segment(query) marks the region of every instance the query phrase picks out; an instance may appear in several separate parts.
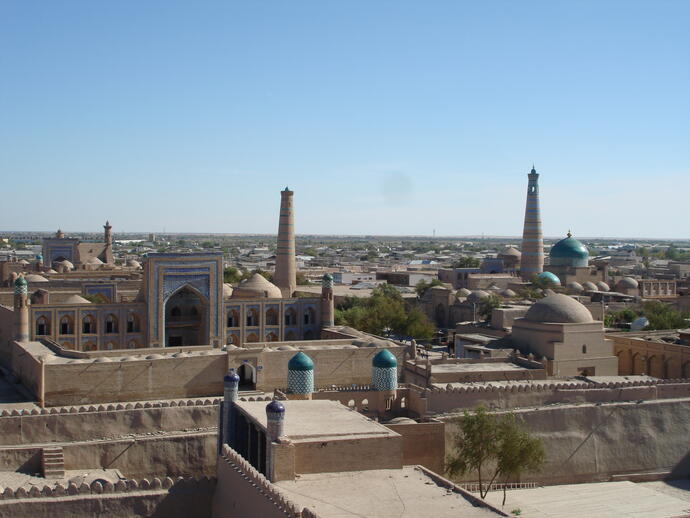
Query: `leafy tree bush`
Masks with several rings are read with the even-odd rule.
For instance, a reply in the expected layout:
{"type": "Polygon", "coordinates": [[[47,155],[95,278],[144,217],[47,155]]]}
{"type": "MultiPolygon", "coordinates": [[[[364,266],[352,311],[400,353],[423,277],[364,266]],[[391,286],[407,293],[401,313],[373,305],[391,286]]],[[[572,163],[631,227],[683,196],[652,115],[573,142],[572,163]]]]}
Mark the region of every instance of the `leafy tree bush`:
{"type": "Polygon", "coordinates": [[[363,331],[378,335],[385,335],[396,334],[402,336],[408,336],[421,340],[430,340],[433,334],[434,327],[423,312],[417,308],[408,308],[397,289],[389,284],[382,284],[373,290],[371,297],[367,298],[347,297],[336,311],[335,319],[337,325],[347,325],[363,331]]]}
{"type": "Polygon", "coordinates": [[[423,278],[415,285],[415,290],[417,294],[421,299],[424,295],[428,289],[434,286],[439,286],[444,284],[438,279],[433,279],[429,282],[426,282],[423,278]]]}
{"type": "Polygon", "coordinates": [[[502,480],[504,484],[503,506],[505,503],[505,486],[510,479],[518,479],[522,473],[539,471],[545,462],[544,446],[540,439],[531,435],[523,420],[512,413],[504,414],[489,414],[483,406],[479,406],[471,412],[465,411],[463,417],[454,420],[459,430],[453,439],[455,450],[447,459],[446,471],[451,475],[463,475],[469,472],[477,471],[481,499],[485,497],[496,479],[502,480]],[[486,477],[490,478],[485,486],[486,477]]]}
{"type": "Polygon", "coordinates": [[[481,263],[480,259],[472,257],[464,256],[453,262],[451,268],[478,268],[481,263]]]}

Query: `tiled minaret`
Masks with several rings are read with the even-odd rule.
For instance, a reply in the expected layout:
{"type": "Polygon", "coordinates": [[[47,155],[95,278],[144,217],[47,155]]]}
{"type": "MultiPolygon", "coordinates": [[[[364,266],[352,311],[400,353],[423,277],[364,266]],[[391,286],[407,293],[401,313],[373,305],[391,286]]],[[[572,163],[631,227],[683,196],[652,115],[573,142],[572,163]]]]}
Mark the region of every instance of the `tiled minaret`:
{"type": "Polygon", "coordinates": [[[14,335],[14,339],[19,342],[29,342],[29,337],[28,284],[23,275],[19,275],[14,283],[14,324],[15,330],[14,335]]]}
{"type": "Polygon", "coordinates": [[[321,328],[334,326],[334,304],[333,281],[333,276],[327,272],[322,278],[321,307],[321,328]]]}
{"type": "Polygon", "coordinates": [[[524,225],[521,254],[520,271],[521,277],[525,280],[529,280],[543,271],[544,258],[543,245],[543,238],[540,214],[539,199],[538,174],[533,166],[528,177],[528,186],[524,225]]]}
{"type": "Polygon", "coordinates": [[[108,264],[112,264],[114,261],[112,247],[113,242],[112,233],[112,227],[107,220],[104,226],[104,240],[105,246],[103,254],[103,261],[108,264]]]}
{"type": "Polygon", "coordinates": [[[294,228],[293,201],[293,192],[286,187],[281,193],[281,201],[278,236],[275,273],[273,281],[275,285],[279,287],[283,297],[292,297],[296,287],[295,237],[294,228]]]}

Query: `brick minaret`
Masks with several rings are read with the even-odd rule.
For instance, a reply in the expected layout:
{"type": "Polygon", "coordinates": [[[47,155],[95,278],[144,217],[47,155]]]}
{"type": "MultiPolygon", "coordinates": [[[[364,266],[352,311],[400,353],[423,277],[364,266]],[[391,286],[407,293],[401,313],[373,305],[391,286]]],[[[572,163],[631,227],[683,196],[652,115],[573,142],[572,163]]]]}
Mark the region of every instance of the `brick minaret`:
{"type": "Polygon", "coordinates": [[[277,247],[275,275],[273,280],[274,284],[280,288],[283,297],[292,297],[296,287],[295,235],[294,230],[293,199],[293,192],[286,187],[281,193],[281,201],[277,247]]]}
{"type": "Polygon", "coordinates": [[[333,276],[327,272],[322,279],[321,306],[321,328],[334,326],[334,304],[333,281],[333,276]]]}
{"type": "Polygon", "coordinates": [[[528,177],[528,186],[522,244],[520,270],[521,277],[525,280],[529,280],[543,271],[544,258],[543,245],[543,236],[540,216],[538,180],[539,176],[533,166],[528,177]]]}
{"type": "Polygon", "coordinates": [[[101,258],[104,262],[108,264],[113,264],[114,260],[112,249],[113,240],[112,235],[112,227],[107,220],[104,226],[104,239],[105,247],[101,258]]]}

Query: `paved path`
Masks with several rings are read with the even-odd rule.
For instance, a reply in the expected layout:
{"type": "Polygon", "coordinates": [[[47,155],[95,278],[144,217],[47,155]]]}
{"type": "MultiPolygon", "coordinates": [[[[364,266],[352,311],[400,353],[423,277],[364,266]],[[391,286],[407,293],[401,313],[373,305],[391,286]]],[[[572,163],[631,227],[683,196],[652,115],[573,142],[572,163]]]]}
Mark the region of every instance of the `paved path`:
{"type": "MultiPolygon", "coordinates": [[[[519,517],[530,518],[673,518],[690,517],[690,490],[686,487],[670,487],[662,482],[638,484],[627,481],[553,486],[508,491],[504,513],[520,509],[519,517]]],[[[486,500],[500,508],[502,500],[502,491],[490,492],[486,500]]]]}

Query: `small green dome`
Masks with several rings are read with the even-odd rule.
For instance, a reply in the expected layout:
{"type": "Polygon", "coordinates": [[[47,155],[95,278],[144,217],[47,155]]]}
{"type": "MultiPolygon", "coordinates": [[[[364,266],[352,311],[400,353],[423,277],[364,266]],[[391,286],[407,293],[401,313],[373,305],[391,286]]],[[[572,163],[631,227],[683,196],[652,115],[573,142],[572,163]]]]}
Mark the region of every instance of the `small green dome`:
{"type": "Polygon", "coordinates": [[[304,352],[299,352],[291,358],[288,364],[288,370],[299,371],[305,371],[314,370],[314,364],[312,360],[304,352]]]}
{"type": "Polygon", "coordinates": [[[333,276],[329,273],[325,273],[327,274],[324,274],[322,279],[325,281],[333,281],[333,276]]]}
{"type": "Polygon", "coordinates": [[[373,359],[372,363],[374,367],[383,368],[397,368],[397,360],[395,356],[387,349],[383,349],[375,355],[373,359]]]}
{"type": "Polygon", "coordinates": [[[18,276],[14,283],[15,288],[16,287],[21,287],[29,285],[24,276],[20,275],[21,276],[18,276]]]}
{"type": "Polygon", "coordinates": [[[544,271],[538,275],[539,279],[548,281],[554,284],[555,285],[560,286],[561,284],[560,279],[553,273],[548,271],[544,271]]]}
{"type": "Polygon", "coordinates": [[[551,249],[549,255],[551,265],[556,265],[582,267],[588,265],[589,254],[587,249],[581,242],[574,238],[569,232],[567,237],[557,242],[551,249]]]}

